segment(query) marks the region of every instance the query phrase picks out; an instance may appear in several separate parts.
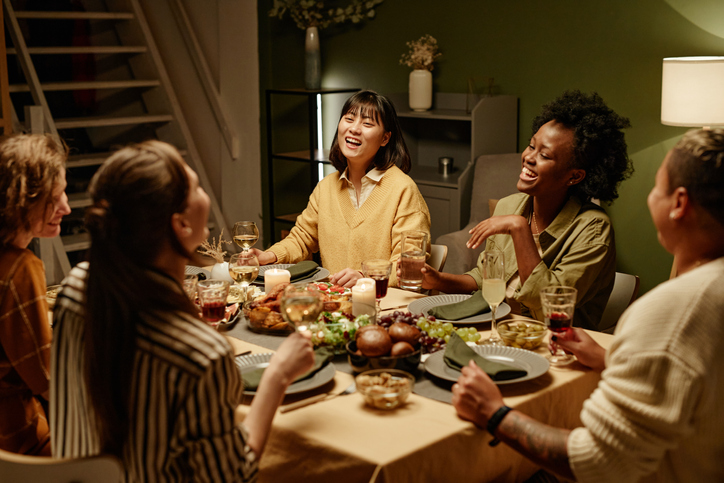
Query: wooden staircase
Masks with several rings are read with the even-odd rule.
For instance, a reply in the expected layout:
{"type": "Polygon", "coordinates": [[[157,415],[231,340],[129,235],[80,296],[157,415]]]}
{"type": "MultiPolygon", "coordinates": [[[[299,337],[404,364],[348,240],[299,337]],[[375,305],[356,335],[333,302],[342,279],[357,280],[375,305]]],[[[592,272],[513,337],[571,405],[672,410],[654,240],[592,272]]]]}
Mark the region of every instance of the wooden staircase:
{"type": "Polygon", "coordinates": [[[13,43],[7,49],[10,82],[9,89],[15,116],[30,129],[31,125],[64,141],[70,148],[67,167],[68,193],[72,213],[63,220],[60,240],[41,242],[41,255],[44,260],[49,283],[58,282],[71,266],[79,261],[91,243],[82,223],[84,208],[91,204],[86,187],[97,168],[117,146],[153,138],[174,144],[198,175],[201,184],[211,198],[210,228],[214,236],[227,227],[207,176],[138,0],[62,0],[39,2],[59,10],[15,10],[15,0],[3,0],[6,28],[13,43]],[[42,121],[32,119],[33,113],[42,113],[42,121]]]}

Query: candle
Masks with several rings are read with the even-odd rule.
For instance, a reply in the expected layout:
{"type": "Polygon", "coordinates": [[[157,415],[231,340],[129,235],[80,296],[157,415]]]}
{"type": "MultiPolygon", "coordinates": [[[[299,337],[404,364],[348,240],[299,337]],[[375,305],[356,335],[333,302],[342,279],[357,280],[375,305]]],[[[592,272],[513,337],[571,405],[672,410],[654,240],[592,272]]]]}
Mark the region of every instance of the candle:
{"type": "Polygon", "coordinates": [[[363,314],[370,314],[371,311],[374,311],[375,303],[375,281],[370,278],[360,278],[352,289],[353,315],[357,316],[363,314]]]}
{"type": "Polygon", "coordinates": [[[289,270],[279,269],[269,269],[264,272],[265,293],[269,294],[272,289],[278,284],[286,282],[290,282],[290,278],[291,276],[289,270]]]}

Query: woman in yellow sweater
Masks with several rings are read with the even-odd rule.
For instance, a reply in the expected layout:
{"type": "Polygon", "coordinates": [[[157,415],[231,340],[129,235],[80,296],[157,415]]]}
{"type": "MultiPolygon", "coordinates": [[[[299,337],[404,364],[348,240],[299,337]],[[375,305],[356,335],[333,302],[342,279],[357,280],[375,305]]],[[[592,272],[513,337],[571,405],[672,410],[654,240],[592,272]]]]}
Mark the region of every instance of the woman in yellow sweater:
{"type": "MultiPolygon", "coordinates": [[[[394,106],[387,98],[372,91],[361,91],[351,96],[343,107],[337,133],[331,147],[330,160],[337,171],[325,177],[315,188],[306,207],[288,236],[265,251],[254,250],[262,265],[277,263],[295,263],[305,259],[312,253],[319,252],[323,266],[331,272],[330,282],[350,287],[362,276],[359,270],[364,259],[389,259],[394,262],[399,258],[402,233],[408,230],[419,230],[429,233],[430,217],[427,206],[415,183],[406,173],[410,170],[411,162],[394,106]]],[[[394,269],[390,279],[390,285],[397,285],[394,269]]]]}

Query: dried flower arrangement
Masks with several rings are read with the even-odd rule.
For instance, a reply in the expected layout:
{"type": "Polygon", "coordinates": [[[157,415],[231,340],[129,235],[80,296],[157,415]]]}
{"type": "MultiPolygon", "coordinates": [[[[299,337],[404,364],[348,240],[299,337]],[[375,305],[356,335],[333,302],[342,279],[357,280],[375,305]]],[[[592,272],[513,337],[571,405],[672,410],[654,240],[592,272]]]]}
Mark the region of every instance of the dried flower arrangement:
{"type": "Polygon", "coordinates": [[[403,54],[399,64],[408,66],[416,70],[425,70],[432,71],[434,67],[433,62],[442,55],[438,50],[437,40],[429,34],[422,36],[418,41],[411,41],[406,43],[410,49],[409,52],[403,54]]]}
{"type": "Polygon", "coordinates": [[[376,5],[380,4],[384,0],[353,0],[346,7],[326,8],[323,0],[274,0],[273,8],[269,12],[269,16],[282,19],[287,11],[298,27],[304,29],[311,27],[325,28],[330,25],[339,24],[349,21],[356,24],[367,18],[374,18],[376,5]]]}
{"type": "Polygon", "coordinates": [[[223,245],[231,245],[233,242],[223,240],[223,227],[219,236],[218,244],[213,236],[210,243],[207,239],[204,241],[197,250],[197,252],[203,255],[214,259],[218,263],[223,263],[224,259],[227,254],[227,251],[223,250],[223,245]]]}

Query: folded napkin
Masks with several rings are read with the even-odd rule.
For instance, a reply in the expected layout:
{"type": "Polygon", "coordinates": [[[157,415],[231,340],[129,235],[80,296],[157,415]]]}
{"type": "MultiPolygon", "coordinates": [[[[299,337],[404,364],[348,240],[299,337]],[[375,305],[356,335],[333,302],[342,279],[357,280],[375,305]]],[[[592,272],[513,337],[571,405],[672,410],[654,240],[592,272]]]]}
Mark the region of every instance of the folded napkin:
{"type": "Polygon", "coordinates": [[[459,371],[468,364],[471,359],[495,381],[501,381],[519,378],[527,375],[527,371],[510,366],[509,365],[489,360],[478,354],[471,348],[453,331],[444,353],[444,360],[448,366],[459,371]]]}
{"type": "Polygon", "coordinates": [[[440,319],[454,321],[470,317],[490,311],[489,305],[482,296],[482,291],[479,290],[473,293],[471,297],[461,302],[435,307],[429,310],[428,314],[440,319]]]}
{"type": "MultiPolygon", "coordinates": [[[[306,373],[300,376],[292,382],[297,382],[310,377],[326,365],[332,358],[334,354],[330,349],[322,347],[315,350],[315,361],[313,367],[306,373]]],[[[261,380],[265,368],[259,368],[252,371],[245,372],[242,377],[243,377],[244,390],[256,391],[261,380]]]]}
{"type": "Polygon", "coordinates": [[[310,260],[306,260],[292,266],[287,269],[290,273],[291,277],[291,282],[303,279],[313,275],[320,270],[319,265],[315,262],[310,260]]]}

